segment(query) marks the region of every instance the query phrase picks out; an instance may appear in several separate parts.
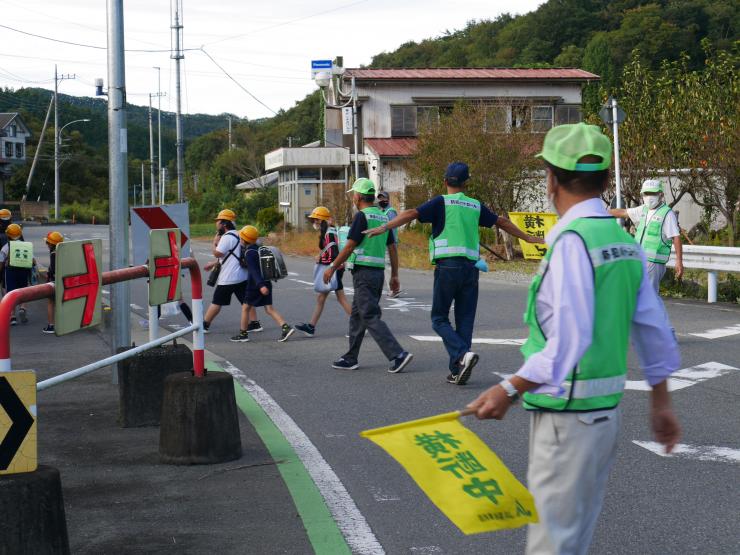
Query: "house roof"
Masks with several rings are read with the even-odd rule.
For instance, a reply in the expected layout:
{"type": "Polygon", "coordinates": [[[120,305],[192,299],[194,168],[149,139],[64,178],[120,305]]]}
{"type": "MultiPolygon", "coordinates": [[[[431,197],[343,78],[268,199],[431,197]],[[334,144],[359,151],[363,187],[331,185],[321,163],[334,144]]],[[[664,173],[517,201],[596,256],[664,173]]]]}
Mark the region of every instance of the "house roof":
{"type": "Polygon", "coordinates": [[[600,80],[599,76],[581,69],[571,68],[534,68],[530,69],[522,68],[420,68],[416,69],[410,68],[385,69],[349,68],[344,73],[345,78],[352,77],[365,80],[456,80],[460,79],[473,80],[497,80],[516,81],[549,80],[581,81],[600,80]]]}
{"type": "Polygon", "coordinates": [[[0,129],[5,127],[6,126],[14,119],[18,116],[18,113],[0,113],[0,129]]]}
{"type": "Polygon", "coordinates": [[[241,190],[256,190],[274,186],[278,184],[279,178],[279,172],[275,171],[256,178],[237,184],[234,188],[241,190]]]}
{"type": "Polygon", "coordinates": [[[418,145],[418,139],[414,138],[365,138],[364,143],[379,156],[384,157],[408,157],[413,155],[418,145]]]}

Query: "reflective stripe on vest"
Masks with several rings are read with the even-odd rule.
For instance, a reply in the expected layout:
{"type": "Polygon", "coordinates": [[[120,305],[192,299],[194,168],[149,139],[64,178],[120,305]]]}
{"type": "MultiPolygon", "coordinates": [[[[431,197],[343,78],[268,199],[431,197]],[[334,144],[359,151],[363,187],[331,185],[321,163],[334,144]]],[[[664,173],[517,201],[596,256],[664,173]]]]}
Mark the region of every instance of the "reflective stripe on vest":
{"type": "Polygon", "coordinates": [[[546,276],[550,259],[560,237],[567,232],[577,234],[585,245],[594,271],[594,324],[591,344],[562,384],[563,391],[559,394],[524,393],[524,408],[558,411],[591,411],[613,408],[620,402],[627,374],[627,355],[631,325],[643,272],[640,250],[632,237],[619,227],[614,218],[578,218],[566,226],[548,251],[531,285],[525,319],[530,331],[529,338],[521,350],[526,359],[543,350],[547,342],[537,316],[537,296],[542,280],[546,276]]]}
{"type": "Polygon", "coordinates": [[[655,210],[648,220],[647,216],[650,211],[645,205],[636,231],[636,236],[646,255],[648,261],[663,264],[667,263],[670,257],[672,242],[664,242],[662,232],[665,220],[668,215],[671,211],[670,207],[664,203],[655,210]]]}
{"type": "Polygon", "coordinates": [[[450,195],[443,195],[445,210],[445,224],[441,233],[435,238],[430,237],[429,243],[430,259],[432,263],[437,259],[453,257],[465,257],[475,261],[479,260],[479,228],[481,204],[475,199],[465,196],[462,192],[450,195]]]}

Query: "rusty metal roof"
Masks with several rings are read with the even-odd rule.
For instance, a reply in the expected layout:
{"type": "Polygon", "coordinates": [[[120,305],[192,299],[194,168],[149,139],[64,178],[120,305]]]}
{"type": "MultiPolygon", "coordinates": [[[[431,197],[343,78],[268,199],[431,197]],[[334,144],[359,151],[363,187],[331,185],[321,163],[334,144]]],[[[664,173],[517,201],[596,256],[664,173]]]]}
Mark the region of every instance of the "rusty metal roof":
{"type": "Polygon", "coordinates": [[[418,139],[414,138],[367,138],[363,141],[379,156],[384,157],[408,157],[413,155],[418,145],[418,139]]]}
{"type": "Polygon", "coordinates": [[[600,80],[599,76],[581,69],[571,68],[538,68],[534,69],[500,68],[422,68],[416,69],[410,68],[388,69],[347,68],[343,77],[353,77],[366,80],[454,80],[458,79],[477,80],[573,80],[581,81],[600,80]]]}

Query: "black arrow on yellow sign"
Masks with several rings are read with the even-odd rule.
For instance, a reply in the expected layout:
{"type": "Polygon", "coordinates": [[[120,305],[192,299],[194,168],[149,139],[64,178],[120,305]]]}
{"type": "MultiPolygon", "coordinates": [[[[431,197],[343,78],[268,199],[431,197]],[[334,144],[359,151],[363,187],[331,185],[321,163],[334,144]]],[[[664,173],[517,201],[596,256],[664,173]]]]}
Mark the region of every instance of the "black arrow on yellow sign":
{"type": "Polygon", "coordinates": [[[6,377],[0,377],[0,406],[4,409],[11,421],[11,426],[0,445],[0,470],[6,470],[10,465],[34,422],[34,418],[28,411],[23,403],[16,393],[6,377]]]}

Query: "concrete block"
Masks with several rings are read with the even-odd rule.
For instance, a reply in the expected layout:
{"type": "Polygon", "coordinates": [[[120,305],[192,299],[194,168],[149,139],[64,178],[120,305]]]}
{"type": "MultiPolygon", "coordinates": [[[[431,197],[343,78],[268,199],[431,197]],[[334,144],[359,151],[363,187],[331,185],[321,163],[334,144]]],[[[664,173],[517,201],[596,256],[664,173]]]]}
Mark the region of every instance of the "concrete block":
{"type": "Polygon", "coordinates": [[[0,476],[0,555],[65,555],[70,553],[59,470],[52,467],[39,465],[36,471],[32,472],[0,476]]]}
{"type": "Polygon", "coordinates": [[[144,352],[118,363],[119,403],[119,426],[124,427],[159,426],[160,420],[165,378],[171,374],[192,371],[193,366],[192,353],[188,347],[181,344],[173,345],[167,344],[144,352]]]}
{"type": "Polygon", "coordinates": [[[242,452],[237,409],[235,399],[233,379],[230,374],[219,372],[210,372],[205,377],[197,378],[187,372],[168,376],[165,381],[160,430],[160,461],[167,464],[211,464],[225,462],[240,458],[242,452]]]}

